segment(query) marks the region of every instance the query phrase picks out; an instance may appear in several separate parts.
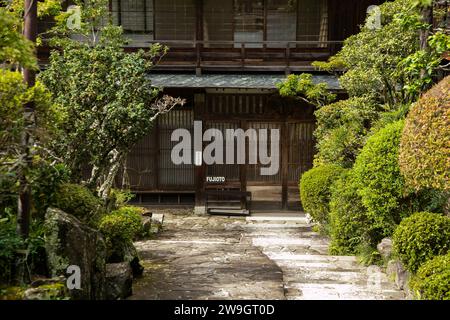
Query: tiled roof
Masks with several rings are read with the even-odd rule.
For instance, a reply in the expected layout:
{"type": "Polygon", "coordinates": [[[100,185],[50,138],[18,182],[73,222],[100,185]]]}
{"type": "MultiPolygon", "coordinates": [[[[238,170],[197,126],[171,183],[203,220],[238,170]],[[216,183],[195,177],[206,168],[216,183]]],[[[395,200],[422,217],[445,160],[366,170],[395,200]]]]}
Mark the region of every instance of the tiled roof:
{"type": "MultiPolygon", "coordinates": [[[[152,73],[148,75],[152,81],[152,84],[157,87],[180,88],[237,88],[272,89],[276,88],[276,84],[284,80],[287,76],[279,74],[205,74],[197,77],[195,74],[178,74],[174,73],[170,74],[166,73],[152,73]]],[[[314,75],[313,78],[316,83],[322,82],[326,82],[331,90],[337,90],[341,89],[337,77],[330,75],[314,75]]]]}

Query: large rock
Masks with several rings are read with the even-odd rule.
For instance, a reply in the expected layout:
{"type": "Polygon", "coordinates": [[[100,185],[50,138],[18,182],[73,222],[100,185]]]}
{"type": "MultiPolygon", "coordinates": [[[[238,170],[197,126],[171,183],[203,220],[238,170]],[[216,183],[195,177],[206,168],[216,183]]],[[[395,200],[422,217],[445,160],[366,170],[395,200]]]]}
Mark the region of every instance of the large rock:
{"type": "Polygon", "coordinates": [[[391,257],[393,249],[393,244],[391,239],[389,238],[385,238],[377,245],[377,249],[381,256],[385,259],[387,259],[385,261],[391,257]]]}
{"type": "Polygon", "coordinates": [[[131,268],[134,277],[142,275],[144,269],[140,263],[139,255],[135,247],[132,242],[127,243],[123,242],[115,245],[113,254],[109,257],[108,262],[111,263],[118,263],[125,262],[129,264],[131,268]]]}
{"type": "Polygon", "coordinates": [[[87,226],[74,217],[58,209],[50,208],[47,210],[45,223],[46,231],[46,244],[47,258],[50,271],[53,276],[67,275],[66,273],[68,266],[75,265],[80,268],[81,276],[81,288],[69,290],[69,294],[72,299],[79,300],[96,300],[105,298],[105,279],[106,247],[105,242],[100,232],[87,226]]]}
{"type": "Polygon", "coordinates": [[[132,294],[132,282],[133,278],[132,271],[131,267],[129,263],[124,262],[122,263],[114,263],[106,264],[106,299],[111,300],[124,299],[132,294]]]}
{"type": "Polygon", "coordinates": [[[406,270],[401,262],[397,260],[390,260],[387,265],[386,270],[386,272],[389,278],[394,281],[397,288],[398,289],[408,292],[408,282],[410,277],[410,273],[406,270]]]}

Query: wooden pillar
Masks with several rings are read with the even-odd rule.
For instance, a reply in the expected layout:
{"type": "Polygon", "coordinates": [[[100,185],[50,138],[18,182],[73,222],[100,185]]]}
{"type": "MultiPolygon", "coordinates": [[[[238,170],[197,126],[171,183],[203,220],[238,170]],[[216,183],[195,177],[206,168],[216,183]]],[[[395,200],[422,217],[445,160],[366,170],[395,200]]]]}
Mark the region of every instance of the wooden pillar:
{"type": "Polygon", "coordinates": [[[196,43],[195,41],[196,51],[196,74],[197,76],[201,76],[202,71],[201,70],[201,54],[203,47],[203,43],[199,43],[198,41],[203,41],[203,0],[197,0],[195,1],[196,9],[196,33],[195,37],[196,43]]]}
{"type": "MultiPolygon", "coordinates": [[[[202,166],[194,166],[195,192],[195,213],[200,214],[205,214],[205,200],[204,193],[206,174],[206,165],[202,162],[202,166]]],[[[205,110],[205,102],[206,98],[204,93],[195,93],[194,96],[194,121],[202,121],[205,110]]],[[[193,155],[195,164],[195,149],[193,155]]]]}
{"type": "MultiPolygon", "coordinates": [[[[244,164],[239,165],[239,180],[240,178],[241,191],[247,191],[247,172],[248,154],[249,150],[248,149],[247,143],[245,143],[245,148],[246,160],[244,164]]],[[[241,120],[240,125],[240,126],[245,132],[248,128],[247,120],[241,120]]]]}
{"type": "Polygon", "coordinates": [[[288,129],[289,131],[289,125],[287,121],[282,124],[281,131],[281,163],[282,185],[282,209],[287,209],[288,203],[288,165],[289,149],[290,145],[289,136],[288,129]]]}

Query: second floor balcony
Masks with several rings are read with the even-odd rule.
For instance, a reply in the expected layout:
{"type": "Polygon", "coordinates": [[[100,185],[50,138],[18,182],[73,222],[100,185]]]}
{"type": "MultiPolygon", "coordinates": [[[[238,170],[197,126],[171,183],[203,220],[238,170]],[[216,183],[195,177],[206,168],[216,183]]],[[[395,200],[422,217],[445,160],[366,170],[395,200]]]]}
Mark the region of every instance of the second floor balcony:
{"type": "Polygon", "coordinates": [[[367,7],[374,1],[357,0],[337,1],[331,0],[169,0],[111,0],[109,7],[113,23],[122,26],[129,41],[129,50],[148,47],[152,43],[161,43],[170,47],[170,51],[158,65],[157,69],[179,71],[191,70],[222,71],[269,71],[286,72],[311,70],[311,62],[317,60],[325,60],[339,49],[344,38],[356,30],[358,23],[363,22],[367,7]],[[339,13],[342,9],[346,11],[345,20],[341,21],[339,13]]]}

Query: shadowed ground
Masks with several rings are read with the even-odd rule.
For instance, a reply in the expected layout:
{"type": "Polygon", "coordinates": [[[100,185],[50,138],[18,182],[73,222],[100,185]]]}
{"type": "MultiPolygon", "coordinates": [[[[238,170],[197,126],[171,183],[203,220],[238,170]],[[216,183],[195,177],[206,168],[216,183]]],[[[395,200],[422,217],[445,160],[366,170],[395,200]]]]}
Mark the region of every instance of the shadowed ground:
{"type": "Polygon", "coordinates": [[[358,263],[356,257],[348,256],[328,256],[328,240],[312,231],[303,214],[269,213],[244,218],[182,215],[166,215],[165,231],[155,240],[135,242],[145,268],[144,276],[134,282],[132,299],[400,299],[404,297],[403,292],[396,290],[378,267],[364,267],[358,263]]]}

